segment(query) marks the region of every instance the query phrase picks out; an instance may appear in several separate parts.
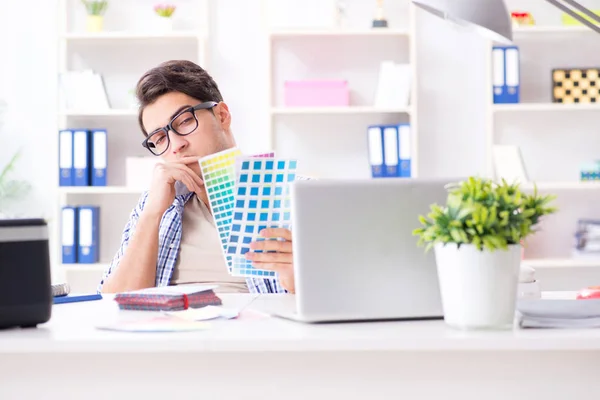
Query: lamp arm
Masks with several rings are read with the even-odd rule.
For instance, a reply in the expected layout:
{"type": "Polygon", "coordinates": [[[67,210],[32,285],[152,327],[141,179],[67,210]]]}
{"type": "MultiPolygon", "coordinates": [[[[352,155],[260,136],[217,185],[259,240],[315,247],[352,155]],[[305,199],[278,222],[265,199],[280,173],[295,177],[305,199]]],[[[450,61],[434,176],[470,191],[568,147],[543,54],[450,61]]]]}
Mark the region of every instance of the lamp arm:
{"type": "MultiPolygon", "coordinates": [[[[567,7],[556,0],[545,0],[549,3],[553,5],[580,22],[600,34],[600,27],[594,24],[583,17],[577,14],[567,7]]],[[[599,17],[590,11],[573,0],[564,0],[571,4],[575,7],[579,9],[587,15],[599,22],[600,22],[599,17]]]]}
{"type": "Polygon", "coordinates": [[[587,8],[581,5],[581,4],[574,0],[565,0],[563,1],[569,4],[573,7],[579,10],[583,13],[597,22],[600,23],[600,16],[599,16],[587,8]]]}

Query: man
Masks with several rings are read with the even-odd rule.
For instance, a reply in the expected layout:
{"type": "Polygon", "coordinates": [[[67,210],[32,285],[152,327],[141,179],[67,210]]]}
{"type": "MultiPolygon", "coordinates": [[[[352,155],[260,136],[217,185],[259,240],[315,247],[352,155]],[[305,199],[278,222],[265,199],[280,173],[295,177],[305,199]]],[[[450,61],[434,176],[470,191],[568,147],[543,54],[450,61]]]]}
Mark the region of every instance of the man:
{"type": "Polygon", "coordinates": [[[218,292],[255,292],[263,293],[294,292],[291,231],[281,228],[266,229],[260,234],[266,238],[276,238],[285,240],[263,240],[252,243],[252,250],[274,250],[275,252],[247,252],[246,257],[254,262],[257,268],[277,271],[280,279],[260,279],[231,277],[228,273],[217,230],[213,221],[198,161],[201,157],[234,147],[236,143],[231,130],[231,115],[213,78],[201,67],[189,61],[168,61],[150,70],[138,81],[136,93],[140,106],[138,122],[145,137],[143,144],[152,154],[162,159],[163,163],[157,163],[149,191],[144,194],[132,212],[123,232],[121,245],[103,277],[98,290],[107,293],[135,290],[149,287],[191,283],[218,284],[218,292]]]}

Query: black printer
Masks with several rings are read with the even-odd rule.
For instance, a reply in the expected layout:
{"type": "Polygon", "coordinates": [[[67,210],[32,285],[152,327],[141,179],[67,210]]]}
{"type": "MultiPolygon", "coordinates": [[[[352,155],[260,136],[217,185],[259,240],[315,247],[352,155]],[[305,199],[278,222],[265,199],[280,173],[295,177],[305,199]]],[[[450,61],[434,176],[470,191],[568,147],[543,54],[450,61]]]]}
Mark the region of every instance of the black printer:
{"type": "Polygon", "coordinates": [[[0,219],[0,329],[15,327],[33,327],[46,322],[50,319],[53,300],[52,296],[48,228],[46,221],[42,219],[0,219]]]}

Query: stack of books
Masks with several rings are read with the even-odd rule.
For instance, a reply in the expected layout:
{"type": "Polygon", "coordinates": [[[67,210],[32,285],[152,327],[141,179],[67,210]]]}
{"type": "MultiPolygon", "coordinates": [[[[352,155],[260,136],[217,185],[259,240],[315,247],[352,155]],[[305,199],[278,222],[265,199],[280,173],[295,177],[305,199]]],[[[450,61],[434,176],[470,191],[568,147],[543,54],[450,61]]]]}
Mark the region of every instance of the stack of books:
{"type": "Polygon", "coordinates": [[[600,220],[590,219],[578,219],[576,231],[574,235],[574,246],[573,255],[574,257],[593,258],[600,258],[600,220]]]}

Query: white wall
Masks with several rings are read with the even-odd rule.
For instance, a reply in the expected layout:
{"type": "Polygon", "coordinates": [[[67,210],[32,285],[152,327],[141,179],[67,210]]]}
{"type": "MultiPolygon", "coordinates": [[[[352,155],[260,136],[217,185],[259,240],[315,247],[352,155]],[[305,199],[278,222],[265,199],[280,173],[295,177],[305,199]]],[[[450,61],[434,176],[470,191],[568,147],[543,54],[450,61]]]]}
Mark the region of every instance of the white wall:
{"type": "Polygon", "coordinates": [[[0,153],[0,165],[4,164],[14,151],[21,148],[23,152],[15,176],[29,181],[32,186],[31,196],[25,201],[15,205],[13,212],[31,215],[51,217],[54,204],[50,201],[55,194],[53,184],[56,176],[54,168],[50,167],[54,162],[54,137],[57,118],[56,113],[56,66],[57,60],[56,45],[56,9],[54,1],[35,0],[34,2],[10,2],[10,12],[0,12],[0,37],[3,54],[0,63],[0,98],[4,98],[9,107],[3,125],[0,129],[0,137],[4,147],[0,153]]]}

